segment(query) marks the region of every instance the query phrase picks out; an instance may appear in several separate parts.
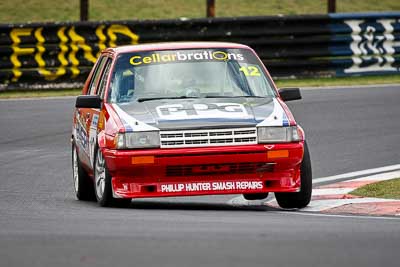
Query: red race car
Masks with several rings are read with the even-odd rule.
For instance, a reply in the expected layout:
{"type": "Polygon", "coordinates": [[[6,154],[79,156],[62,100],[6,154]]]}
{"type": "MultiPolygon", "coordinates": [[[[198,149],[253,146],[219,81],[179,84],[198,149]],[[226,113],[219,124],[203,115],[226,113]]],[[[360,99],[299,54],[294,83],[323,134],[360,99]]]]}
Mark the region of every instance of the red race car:
{"type": "Polygon", "coordinates": [[[73,177],[76,196],[80,201],[95,198],[101,206],[128,204],[132,198],[208,195],[217,194],[242,194],[249,200],[266,198],[269,192],[274,192],[279,205],[284,208],[303,208],[310,202],[312,187],[311,163],[302,128],[297,124],[284,101],[301,99],[300,90],[295,88],[277,90],[265,67],[252,49],[242,44],[210,42],[170,43],[148,44],[105,49],[94,66],[83,88],[82,95],[77,97],[73,119],[72,148],[73,177]]]}

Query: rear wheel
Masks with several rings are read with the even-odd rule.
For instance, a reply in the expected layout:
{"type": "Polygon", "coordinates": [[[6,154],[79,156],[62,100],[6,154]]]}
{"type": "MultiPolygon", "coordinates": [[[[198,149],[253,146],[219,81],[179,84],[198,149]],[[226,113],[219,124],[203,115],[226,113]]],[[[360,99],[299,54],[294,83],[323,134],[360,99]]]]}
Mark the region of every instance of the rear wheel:
{"type": "Polygon", "coordinates": [[[312,172],[310,156],[307,144],[305,141],[304,146],[304,154],[300,169],[301,185],[300,192],[292,193],[275,193],[276,199],[280,207],[289,209],[296,208],[302,208],[306,207],[309,203],[311,199],[312,191],[312,172]]]}
{"type": "Polygon", "coordinates": [[[118,199],[113,197],[111,180],[112,178],[107,169],[104,158],[100,149],[97,149],[95,156],[94,170],[95,186],[95,193],[98,204],[103,207],[118,206],[120,207],[127,206],[131,203],[131,199],[118,199]]]}
{"type": "Polygon", "coordinates": [[[82,200],[91,201],[95,199],[93,185],[87,173],[83,168],[78,157],[77,150],[75,146],[76,145],[72,145],[72,162],[73,180],[75,193],[78,200],[82,200]]]}

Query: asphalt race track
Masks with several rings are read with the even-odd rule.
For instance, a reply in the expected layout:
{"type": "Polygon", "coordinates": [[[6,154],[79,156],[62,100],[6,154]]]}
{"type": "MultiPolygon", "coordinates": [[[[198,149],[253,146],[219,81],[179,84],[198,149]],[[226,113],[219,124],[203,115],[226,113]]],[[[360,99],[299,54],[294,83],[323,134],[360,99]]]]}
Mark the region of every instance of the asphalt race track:
{"type": "MultiPolygon", "coordinates": [[[[283,212],[259,205],[235,207],[226,203],[235,196],[224,196],[135,200],[128,209],[102,208],[91,202],[79,202],[74,198],[71,174],[71,160],[70,139],[73,98],[60,99],[0,101],[0,123],[1,127],[0,158],[0,266],[241,266],[399,266],[398,254],[400,246],[400,218],[386,217],[327,216],[302,212],[283,212]]],[[[386,86],[379,88],[357,88],[314,90],[303,90],[303,100],[290,104],[296,118],[305,127],[310,149],[315,178],[396,164],[400,164],[400,86],[386,86]]]]}

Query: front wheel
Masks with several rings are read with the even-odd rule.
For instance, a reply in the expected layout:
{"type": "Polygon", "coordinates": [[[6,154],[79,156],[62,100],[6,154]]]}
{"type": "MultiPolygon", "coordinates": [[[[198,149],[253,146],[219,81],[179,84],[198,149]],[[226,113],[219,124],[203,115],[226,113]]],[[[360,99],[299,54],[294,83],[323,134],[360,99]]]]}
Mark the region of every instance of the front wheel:
{"type": "Polygon", "coordinates": [[[97,149],[95,156],[94,170],[95,186],[95,193],[98,204],[103,207],[116,206],[120,206],[120,207],[129,205],[132,199],[117,199],[113,197],[111,180],[112,178],[107,169],[103,155],[100,149],[97,149]]]}
{"type": "Polygon", "coordinates": [[[307,144],[308,143],[304,142],[304,154],[300,169],[301,183],[300,192],[292,193],[275,193],[275,197],[280,207],[289,209],[298,208],[302,208],[306,207],[309,203],[311,199],[312,191],[312,172],[310,156],[307,144]]]}

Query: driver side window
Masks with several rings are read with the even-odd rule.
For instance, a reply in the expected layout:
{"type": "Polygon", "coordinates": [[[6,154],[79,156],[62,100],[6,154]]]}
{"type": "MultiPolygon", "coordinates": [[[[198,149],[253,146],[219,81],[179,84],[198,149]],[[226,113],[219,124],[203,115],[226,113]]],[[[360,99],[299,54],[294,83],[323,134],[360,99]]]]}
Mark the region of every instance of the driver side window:
{"type": "Polygon", "coordinates": [[[103,57],[100,58],[98,64],[97,62],[96,68],[93,74],[92,78],[90,82],[89,87],[87,94],[92,95],[96,94],[96,90],[100,76],[107,58],[103,56],[103,57]]]}
{"type": "Polygon", "coordinates": [[[111,61],[113,61],[109,58],[106,58],[105,66],[101,76],[97,92],[97,95],[101,95],[100,96],[103,100],[106,88],[108,75],[111,67],[111,61]]]}

